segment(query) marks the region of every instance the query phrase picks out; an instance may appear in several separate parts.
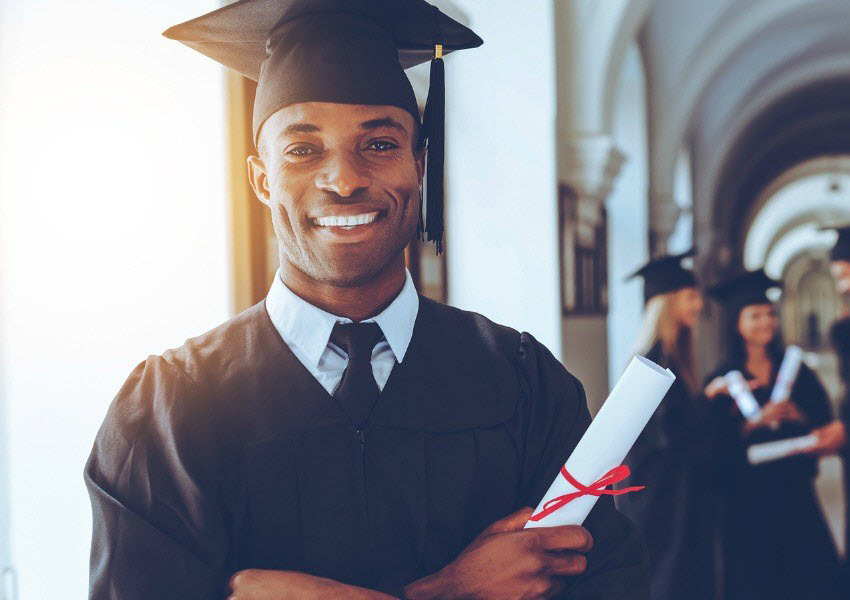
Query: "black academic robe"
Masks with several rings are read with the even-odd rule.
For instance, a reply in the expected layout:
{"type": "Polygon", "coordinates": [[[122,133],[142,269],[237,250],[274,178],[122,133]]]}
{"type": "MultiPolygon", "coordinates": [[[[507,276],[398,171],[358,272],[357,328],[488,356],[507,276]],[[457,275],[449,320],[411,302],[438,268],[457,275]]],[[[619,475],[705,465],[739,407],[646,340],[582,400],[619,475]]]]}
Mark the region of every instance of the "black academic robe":
{"type": "MultiPolygon", "coordinates": [[[[844,424],[846,431],[850,432],[850,315],[835,322],[830,329],[830,338],[837,355],[840,375],[844,385],[844,395],[840,404],[840,417],[844,424]]],[[[845,513],[845,542],[846,556],[850,556],[850,445],[846,445],[842,453],[842,460],[844,468],[845,513]]],[[[845,559],[845,588],[850,592],[850,558],[845,559]]]]}
{"type": "MultiPolygon", "coordinates": [[[[488,524],[523,506],[536,506],[590,422],[582,385],[532,336],[499,326],[478,315],[438,304],[423,297],[405,360],[395,366],[366,426],[357,431],[336,403],[283,343],[261,303],[177,350],[149,358],[135,369],[112,403],[84,471],[94,514],[90,591],[91,599],[222,598],[228,578],[237,570],[249,568],[294,570],[396,594],[408,583],[443,568],[488,524]]],[[[565,597],[575,599],[646,598],[648,591],[648,568],[642,540],[631,523],[604,496],[584,524],[595,538],[585,574],[571,579],[565,597]]]]}
{"type": "Polygon", "coordinates": [[[644,491],[616,497],[617,508],[634,521],[644,534],[650,555],[651,581],[651,597],[655,600],[712,600],[714,596],[714,568],[713,551],[715,498],[712,493],[710,467],[710,418],[704,400],[689,392],[674,361],[663,355],[660,341],[647,354],[647,358],[672,370],[677,378],[624,461],[633,474],[622,485],[645,485],[644,491]]]}
{"type": "MultiPolygon", "coordinates": [[[[840,599],[838,583],[839,576],[837,552],[816,496],[814,480],[817,474],[817,457],[802,455],[753,466],[747,462],[746,449],[751,444],[802,435],[829,422],[832,417],[828,398],[822,385],[813,371],[803,363],[792,388],[790,398],[807,419],[806,425],[784,424],[777,429],[763,428],[755,431],[745,439],[740,432],[745,421],[731,397],[720,395],[713,402],[715,425],[715,460],[724,499],[722,530],[726,600],[796,600],[801,598],[840,599]]],[[[778,365],[774,365],[774,372],[770,385],[752,390],[760,405],[768,404],[778,365]]],[[[743,364],[728,363],[721,366],[707,381],[737,368],[748,379],[753,379],[743,364]]]]}

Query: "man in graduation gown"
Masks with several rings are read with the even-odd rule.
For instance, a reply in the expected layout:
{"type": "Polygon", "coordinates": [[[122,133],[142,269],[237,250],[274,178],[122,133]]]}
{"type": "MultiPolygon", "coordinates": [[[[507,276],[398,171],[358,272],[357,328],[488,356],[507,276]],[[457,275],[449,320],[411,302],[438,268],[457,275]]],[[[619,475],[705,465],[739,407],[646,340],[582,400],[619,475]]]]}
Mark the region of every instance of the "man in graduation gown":
{"type": "Polygon", "coordinates": [[[237,599],[401,596],[409,598],[494,597],[647,598],[648,568],[642,542],[629,521],[615,510],[609,496],[601,498],[583,526],[521,529],[590,422],[581,384],[532,336],[418,296],[404,267],[404,248],[422,227],[419,204],[428,142],[428,216],[423,228],[435,242],[441,239],[442,52],[480,45],[479,37],[421,0],[243,0],[165,32],[259,82],[253,122],[259,155],[249,158],[249,176],[257,197],[269,207],[279,244],[280,268],[266,300],[200,337],[137,365],[111,405],[84,471],[94,515],[90,598],[223,598],[231,591],[237,599]],[[424,125],[403,67],[435,57],[424,125]]]}

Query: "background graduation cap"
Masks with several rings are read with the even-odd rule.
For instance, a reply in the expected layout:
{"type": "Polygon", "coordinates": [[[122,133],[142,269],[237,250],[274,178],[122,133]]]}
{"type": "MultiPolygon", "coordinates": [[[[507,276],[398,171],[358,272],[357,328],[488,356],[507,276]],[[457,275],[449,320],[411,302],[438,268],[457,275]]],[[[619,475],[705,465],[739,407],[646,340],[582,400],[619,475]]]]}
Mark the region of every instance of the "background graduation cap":
{"type": "Polygon", "coordinates": [[[768,290],[782,287],[782,282],[769,277],[762,268],[754,271],[747,271],[720,282],[708,288],[708,293],[723,304],[737,313],[746,306],[761,304],[773,304],[768,295],[768,290]]]}
{"type": "Polygon", "coordinates": [[[442,249],[443,222],[444,92],[444,70],[442,56],[456,50],[478,47],[484,42],[476,34],[423,0],[241,0],[169,29],[163,35],[177,40],[258,83],[252,127],[256,144],[261,125],[275,112],[288,105],[304,102],[326,102],[397,106],[409,112],[419,124],[419,113],[414,92],[403,70],[431,59],[430,86],[421,129],[422,141],[427,142],[426,197],[427,210],[424,231],[428,240],[436,242],[438,254],[442,249]]]}
{"type": "Polygon", "coordinates": [[[823,231],[835,231],[838,235],[837,239],[830,252],[830,259],[833,261],[850,261],[850,224],[838,226],[824,226],[819,229],[823,231]]]}
{"type": "Polygon", "coordinates": [[[683,259],[693,257],[696,252],[694,247],[682,254],[660,256],[653,259],[626,278],[629,279],[640,276],[644,278],[644,298],[646,302],[655,295],[676,291],[683,288],[697,286],[697,280],[692,270],[686,268],[682,265],[683,259]]]}

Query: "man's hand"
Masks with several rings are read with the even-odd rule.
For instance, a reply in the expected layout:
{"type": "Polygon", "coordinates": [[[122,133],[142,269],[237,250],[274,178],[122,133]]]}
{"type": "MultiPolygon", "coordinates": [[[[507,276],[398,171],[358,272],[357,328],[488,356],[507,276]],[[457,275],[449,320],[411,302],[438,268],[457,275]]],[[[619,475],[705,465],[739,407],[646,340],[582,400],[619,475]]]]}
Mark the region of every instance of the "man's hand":
{"type": "Polygon", "coordinates": [[[847,432],[844,424],[841,420],[836,420],[820,428],[816,429],[812,432],[816,436],[818,441],[816,445],[805,450],[807,454],[827,455],[837,453],[847,445],[847,432]]]}
{"type": "Polygon", "coordinates": [[[542,528],[522,529],[533,512],[532,508],[524,508],[490,525],[451,563],[439,572],[408,585],[404,595],[412,600],[439,598],[459,598],[518,599],[547,598],[560,592],[565,584],[564,576],[581,574],[586,568],[586,554],[592,546],[592,538],[587,530],[579,526],[562,526],[542,528]]]}
{"type": "Polygon", "coordinates": [[[346,585],[333,580],[290,571],[249,569],[238,572],[231,577],[229,584],[232,592],[227,600],[303,600],[335,598],[349,598],[355,600],[391,600],[392,596],[358,587],[346,585]]]}

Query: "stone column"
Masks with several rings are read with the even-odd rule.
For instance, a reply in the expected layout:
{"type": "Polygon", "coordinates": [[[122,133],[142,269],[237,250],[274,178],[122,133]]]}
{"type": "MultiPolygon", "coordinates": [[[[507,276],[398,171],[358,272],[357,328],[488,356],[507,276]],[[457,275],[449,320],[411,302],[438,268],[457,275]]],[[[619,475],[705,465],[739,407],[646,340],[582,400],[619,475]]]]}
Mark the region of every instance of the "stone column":
{"type": "Polygon", "coordinates": [[[598,409],[608,392],[607,305],[607,241],[605,203],[625,158],[608,135],[564,135],[559,136],[558,147],[561,277],[563,319],[563,354],[566,366],[582,381],[587,392],[588,402],[592,412],[598,409]]]}
{"type": "Polygon", "coordinates": [[[668,241],[676,226],[682,211],[671,194],[666,193],[650,192],[649,197],[649,246],[652,257],[668,252],[668,241]]]}

